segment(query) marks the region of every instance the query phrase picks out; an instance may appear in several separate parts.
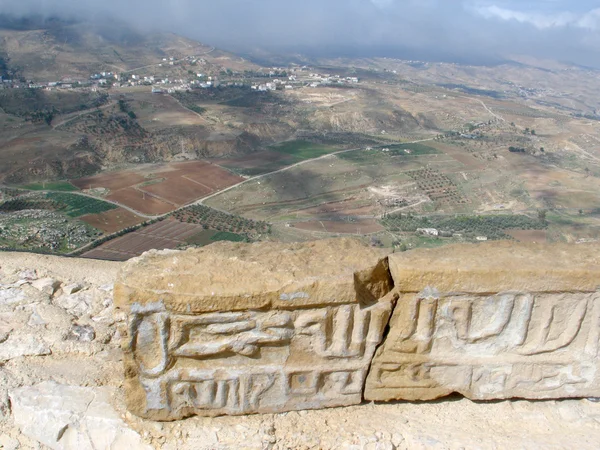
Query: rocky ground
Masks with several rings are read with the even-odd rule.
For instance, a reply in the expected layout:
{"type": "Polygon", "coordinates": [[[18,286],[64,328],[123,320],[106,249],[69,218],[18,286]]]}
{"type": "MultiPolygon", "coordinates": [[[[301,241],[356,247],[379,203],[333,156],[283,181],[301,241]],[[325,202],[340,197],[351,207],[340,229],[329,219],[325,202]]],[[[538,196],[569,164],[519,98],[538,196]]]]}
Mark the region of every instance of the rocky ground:
{"type": "Polygon", "coordinates": [[[600,404],[588,399],[538,402],[516,401],[477,403],[458,398],[431,403],[365,404],[357,407],[242,417],[195,418],[173,423],[146,422],[127,413],[123,407],[122,374],[119,322],[124,319],[114,312],[112,301],[112,283],[121,264],[43,256],[21,253],[0,253],[0,449],[125,449],[129,450],[146,449],[357,449],[381,450],[430,448],[441,449],[477,448],[487,449],[516,448],[597,448],[600,440],[600,404]]]}

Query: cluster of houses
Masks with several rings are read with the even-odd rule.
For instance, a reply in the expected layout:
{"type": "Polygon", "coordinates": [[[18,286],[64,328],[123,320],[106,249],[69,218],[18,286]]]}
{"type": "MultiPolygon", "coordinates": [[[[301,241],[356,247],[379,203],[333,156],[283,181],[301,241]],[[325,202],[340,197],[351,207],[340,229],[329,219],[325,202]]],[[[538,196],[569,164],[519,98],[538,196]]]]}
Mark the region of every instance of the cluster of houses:
{"type": "MultiPolygon", "coordinates": [[[[57,89],[87,88],[97,92],[100,88],[123,88],[139,86],[149,86],[153,93],[173,93],[179,91],[187,91],[193,89],[206,89],[220,86],[220,81],[213,77],[202,73],[190,72],[190,79],[171,79],[167,77],[161,78],[154,75],[143,75],[132,72],[126,72],[120,74],[104,71],[91,74],[87,80],[79,80],[65,79],[43,83],[28,82],[24,83],[0,78],[0,88],[31,88],[52,90],[57,89]]],[[[261,77],[258,73],[254,76],[248,74],[240,81],[238,76],[238,81],[225,83],[224,85],[248,86],[253,90],[263,92],[281,90],[290,90],[301,87],[311,87],[315,88],[323,85],[340,84],[357,84],[360,80],[356,77],[344,77],[337,75],[310,73],[311,68],[298,66],[289,68],[270,67],[262,76],[269,76],[268,82],[253,82],[252,78],[261,77]]],[[[173,57],[163,58],[157,66],[178,64],[183,61],[193,64],[206,63],[204,59],[192,56],[177,60],[173,57]]]]}
{"type": "Polygon", "coordinates": [[[21,83],[20,83],[15,80],[9,79],[5,79],[4,80],[2,76],[0,76],[0,89],[11,88],[19,88],[21,83]]]}
{"type": "Polygon", "coordinates": [[[311,80],[316,80],[312,82],[318,85],[319,84],[359,84],[359,77],[343,77],[339,75],[321,74],[316,73],[312,73],[308,75],[311,80]]]}
{"type": "MultiPolygon", "coordinates": [[[[451,231],[444,231],[433,228],[418,228],[416,231],[417,234],[424,236],[434,237],[451,238],[449,237],[457,238],[461,238],[463,237],[462,233],[455,233],[451,231]]],[[[488,236],[477,236],[475,239],[476,241],[483,242],[488,241],[488,236]]]]}
{"type": "Polygon", "coordinates": [[[26,81],[20,81],[11,79],[7,79],[0,76],[0,89],[17,89],[21,88],[38,89],[44,89],[51,90],[54,88],[72,88],[74,83],[72,80],[68,79],[61,81],[41,83],[38,83],[30,80],[26,81]]]}
{"type": "MultiPolygon", "coordinates": [[[[338,75],[322,75],[315,73],[310,73],[307,78],[296,75],[291,75],[284,79],[277,78],[269,82],[260,84],[252,84],[251,89],[259,91],[290,90],[296,87],[310,87],[314,88],[325,85],[340,84],[358,84],[360,80],[356,77],[342,77],[338,75]]],[[[270,73],[275,73],[275,70],[271,70],[270,73]]]]}

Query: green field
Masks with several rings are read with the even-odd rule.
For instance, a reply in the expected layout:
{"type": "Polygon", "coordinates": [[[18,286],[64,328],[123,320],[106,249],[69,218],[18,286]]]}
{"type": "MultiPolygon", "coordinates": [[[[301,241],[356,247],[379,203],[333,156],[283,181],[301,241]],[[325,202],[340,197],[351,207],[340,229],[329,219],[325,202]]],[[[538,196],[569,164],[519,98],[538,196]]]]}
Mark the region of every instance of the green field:
{"type": "Polygon", "coordinates": [[[435,154],[441,153],[438,150],[434,148],[421,143],[408,143],[406,144],[396,144],[383,147],[381,148],[387,148],[390,150],[388,154],[391,156],[417,156],[435,154]],[[408,153],[404,150],[411,151],[408,153]]]}
{"type": "Polygon", "coordinates": [[[54,182],[47,182],[27,184],[22,186],[23,189],[38,191],[57,191],[70,192],[76,191],[80,190],[69,182],[65,181],[56,181],[54,182]]]}
{"type": "Polygon", "coordinates": [[[243,242],[247,240],[246,237],[239,234],[229,232],[212,230],[204,230],[192,236],[185,241],[192,245],[199,246],[199,247],[208,245],[212,243],[220,241],[243,242]]]}
{"type": "Polygon", "coordinates": [[[247,240],[247,238],[238,234],[229,232],[221,231],[214,235],[211,239],[211,240],[215,242],[220,241],[243,242],[247,240]]]}
{"type": "Polygon", "coordinates": [[[218,233],[216,230],[204,230],[186,239],[186,243],[197,246],[203,246],[208,245],[214,242],[212,238],[218,233]]]}
{"type": "Polygon", "coordinates": [[[291,156],[293,160],[290,163],[294,163],[319,157],[336,151],[336,148],[312,143],[307,141],[298,140],[296,141],[287,141],[270,147],[271,150],[287,154],[291,156]]]}
{"type": "Polygon", "coordinates": [[[118,207],[114,205],[100,200],[82,196],[65,193],[47,193],[46,198],[62,205],[64,205],[60,210],[67,215],[71,217],[78,217],[89,214],[95,214],[115,209],[118,207]]]}

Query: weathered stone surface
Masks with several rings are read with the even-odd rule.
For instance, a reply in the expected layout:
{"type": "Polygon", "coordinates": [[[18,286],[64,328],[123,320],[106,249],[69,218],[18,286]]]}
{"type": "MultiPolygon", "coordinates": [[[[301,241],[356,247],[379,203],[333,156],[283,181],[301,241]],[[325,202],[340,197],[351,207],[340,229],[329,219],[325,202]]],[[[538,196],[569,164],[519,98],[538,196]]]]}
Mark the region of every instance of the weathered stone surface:
{"type": "Polygon", "coordinates": [[[3,435],[0,435],[0,449],[7,450],[14,450],[19,449],[20,445],[19,441],[5,434],[1,434],[3,435]]]}
{"type": "Polygon", "coordinates": [[[505,241],[477,244],[453,245],[427,250],[419,250],[394,254],[389,257],[390,268],[399,292],[419,292],[429,285],[441,292],[495,293],[507,290],[530,292],[595,292],[600,286],[600,247],[596,245],[574,245],[560,244],[548,245],[517,243],[505,241]]]}
{"type": "Polygon", "coordinates": [[[40,338],[29,334],[24,335],[9,335],[7,339],[4,342],[0,343],[0,362],[5,361],[24,356],[39,356],[52,354],[47,345],[40,338]]]}
{"type": "Polygon", "coordinates": [[[62,292],[67,295],[70,295],[78,292],[85,288],[84,287],[81,283],[73,283],[62,287],[62,292]]]}
{"type": "Polygon", "coordinates": [[[126,265],[115,288],[115,302],[129,314],[129,326],[125,342],[126,386],[129,410],[143,417],[160,420],[171,420],[195,414],[210,415],[274,412],[360,404],[366,374],[373,354],[380,341],[392,308],[393,297],[385,295],[393,288],[383,253],[350,239],[289,245],[268,243],[248,245],[225,243],[191,251],[150,253],[126,265]]]}
{"type": "Polygon", "coordinates": [[[49,295],[53,295],[60,285],[60,282],[54,279],[50,278],[43,278],[32,281],[31,285],[40,291],[45,293],[49,295]]]}
{"type": "Polygon", "coordinates": [[[544,399],[572,397],[595,397],[600,395],[600,381],[598,355],[600,332],[600,246],[549,246],[502,243],[480,245],[452,246],[441,249],[395,254],[389,257],[390,269],[400,296],[391,319],[389,334],[374,358],[365,389],[365,400],[430,400],[458,392],[472,399],[500,399],[513,398],[544,399]]]}
{"type": "Polygon", "coordinates": [[[188,314],[222,311],[242,311],[250,309],[290,309],[328,304],[356,303],[358,293],[362,304],[368,304],[388,293],[391,282],[385,261],[379,261],[387,254],[381,250],[367,247],[352,239],[337,239],[298,244],[267,243],[250,245],[226,243],[213,245],[201,250],[151,252],[126,264],[115,287],[115,306],[143,305],[163,302],[167,310],[188,314]]]}
{"type": "Polygon", "coordinates": [[[123,449],[138,450],[151,450],[150,446],[143,444],[140,435],[128,427],[110,404],[110,390],[105,388],[91,388],[61,385],[53,382],[44,382],[34,386],[29,386],[13,390],[10,394],[14,419],[21,432],[52,449],[63,450],[123,449]]]}

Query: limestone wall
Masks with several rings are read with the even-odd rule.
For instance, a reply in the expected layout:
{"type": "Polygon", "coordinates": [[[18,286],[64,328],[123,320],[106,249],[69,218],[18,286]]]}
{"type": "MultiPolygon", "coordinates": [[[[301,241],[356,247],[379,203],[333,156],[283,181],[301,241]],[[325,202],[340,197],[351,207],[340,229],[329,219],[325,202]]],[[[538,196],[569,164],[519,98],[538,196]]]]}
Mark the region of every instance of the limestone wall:
{"type": "Polygon", "coordinates": [[[115,304],[128,314],[127,329],[122,331],[128,409],[141,417],[158,420],[173,420],[189,416],[277,412],[358,404],[365,400],[430,400],[457,392],[474,399],[600,397],[597,356],[600,333],[600,305],[597,289],[600,284],[600,263],[597,246],[541,246],[512,243],[486,243],[388,255],[349,239],[290,245],[266,243],[249,245],[225,243],[186,252],[151,252],[126,264],[115,286],[115,304]]]}

